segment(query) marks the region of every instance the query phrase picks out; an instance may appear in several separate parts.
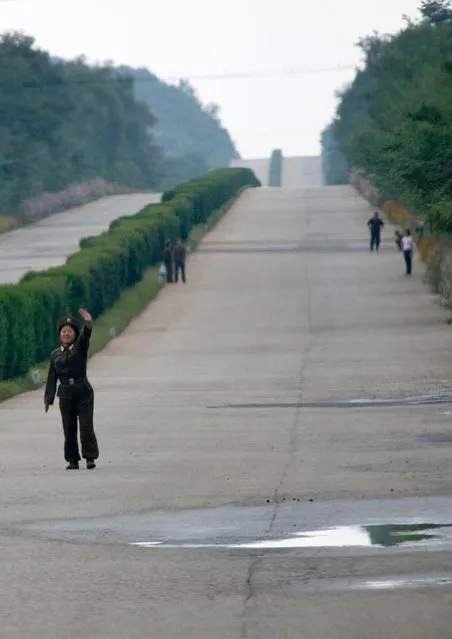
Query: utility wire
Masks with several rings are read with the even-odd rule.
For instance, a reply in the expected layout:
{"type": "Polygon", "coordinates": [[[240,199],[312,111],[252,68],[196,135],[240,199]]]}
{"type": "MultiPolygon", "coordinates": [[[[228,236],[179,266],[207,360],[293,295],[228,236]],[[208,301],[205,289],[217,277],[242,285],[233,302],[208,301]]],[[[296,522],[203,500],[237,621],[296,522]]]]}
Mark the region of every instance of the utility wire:
{"type": "MultiPolygon", "coordinates": [[[[246,79],[269,78],[274,78],[294,76],[322,73],[328,73],[355,70],[358,66],[356,65],[343,65],[334,67],[314,68],[297,68],[275,71],[260,71],[232,73],[193,75],[186,75],[187,79],[196,81],[203,80],[213,80],[246,79]]],[[[174,76],[161,79],[172,80],[176,80],[180,78],[174,76]]]]}
{"type": "MultiPolygon", "coordinates": [[[[298,69],[275,71],[260,71],[237,73],[231,73],[196,75],[188,75],[160,77],[152,74],[148,77],[135,77],[132,72],[124,70],[119,71],[117,67],[95,67],[88,64],[88,68],[102,72],[105,69],[113,75],[102,78],[94,78],[66,79],[58,77],[50,80],[41,80],[37,78],[23,81],[14,78],[10,81],[0,81],[0,88],[32,88],[37,89],[49,86],[59,86],[64,87],[74,85],[102,84],[114,81],[129,80],[138,83],[155,82],[159,81],[168,82],[177,82],[185,80],[193,81],[212,80],[254,79],[263,78],[267,79],[274,78],[299,76],[318,73],[338,72],[356,70],[356,66],[342,66],[326,68],[298,69]]],[[[0,59],[0,74],[2,71],[2,64],[0,59]]],[[[65,61],[63,63],[69,63],[73,61],[65,61]]],[[[14,1],[12,0],[0,0],[1,1],[14,1]]]]}

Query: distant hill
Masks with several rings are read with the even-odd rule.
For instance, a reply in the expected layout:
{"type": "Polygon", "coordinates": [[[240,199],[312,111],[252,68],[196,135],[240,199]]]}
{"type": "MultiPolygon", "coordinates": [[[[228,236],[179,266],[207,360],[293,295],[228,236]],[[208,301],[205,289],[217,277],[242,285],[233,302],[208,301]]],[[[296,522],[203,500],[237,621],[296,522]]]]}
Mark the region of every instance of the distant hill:
{"type": "Polygon", "coordinates": [[[121,66],[116,69],[134,77],[136,97],[148,105],[157,121],[153,129],[154,137],[168,158],[181,158],[185,156],[199,156],[203,158],[208,168],[216,168],[228,165],[231,159],[238,158],[239,154],[227,130],[223,127],[219,118],[219,109],[217,105],[203,105],[192,86],[186,81],[180,81],[177,86],[165,83],[145,68],[134,69],[126,66],[121,66]]]}
{"type": "Polygon", "coordinates": [[[230,160],[238,155],[229,135],[219,122],[217,105],[203,106],[188,83],[181,83],[179,87],[167,85],[145,69],[133,69],[106,64],[90,65],[83,56],[72,60],[57,59],[38,47],[32,37],[13,32],[0,35],[0,215],[21,215],[26,201],[41,210],[44,201],[47,210],[55,208],[53,194],[65,192],[76,185],[84,199],[101,184],[108,190],[119,188],[161,191],[197,176],[212,168],[227,166],[230,160]]]}

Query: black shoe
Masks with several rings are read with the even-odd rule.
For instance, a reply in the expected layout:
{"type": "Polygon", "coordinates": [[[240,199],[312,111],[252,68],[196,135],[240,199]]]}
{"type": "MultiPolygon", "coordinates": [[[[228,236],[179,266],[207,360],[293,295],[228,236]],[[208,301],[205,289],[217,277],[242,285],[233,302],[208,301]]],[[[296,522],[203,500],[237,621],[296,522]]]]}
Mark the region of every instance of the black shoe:
{"type": "Polygon", "coordinates": [[[92,469],[96,468],[96,464],[95,464],[94,460],[87,460],[86,465],[87,463],[87,469],[92,469]]]}
{"type": "Polygon", "coordinates": [[[68,470],[78,470],[79,468],[79,463],[77,462],[69,462],[66,468],[68,470]]]}

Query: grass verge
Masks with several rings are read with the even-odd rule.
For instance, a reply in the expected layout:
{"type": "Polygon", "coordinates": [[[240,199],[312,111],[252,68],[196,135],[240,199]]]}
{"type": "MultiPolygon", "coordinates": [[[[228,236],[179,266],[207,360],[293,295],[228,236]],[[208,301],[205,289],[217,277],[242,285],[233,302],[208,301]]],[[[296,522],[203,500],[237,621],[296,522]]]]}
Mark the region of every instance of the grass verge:
{"type": "MultiPolygon", "coordinates": [[[[140,314],[155,297],[164,285],[159,283],[158,278],[159,264],[148,269],[141,280],[134,286],[124,291],[115,304],[95,321],[90,350],[90,357],[100,351],[113,339],[121,334],[135,317],[140,314]]],[[[0,382],[0,402],[25,392],[43,387],[47,376],[48,366],[48,360],[32,368],[25,377],[0,382]]],[[[193,228],[187,240],[187,245],[191,252],[196,249],[206,233],[210,231],[227,212],[245,189],[244,189],[222,207],[211,214],[205,224],[201,224],[193,228]]]]}
{"type": "Polygon", "coordinates": [[[10,216],[0,216],[0,234],[5,233],[19,227],[20,223],[18,219],[14,217],[10,216]]]}

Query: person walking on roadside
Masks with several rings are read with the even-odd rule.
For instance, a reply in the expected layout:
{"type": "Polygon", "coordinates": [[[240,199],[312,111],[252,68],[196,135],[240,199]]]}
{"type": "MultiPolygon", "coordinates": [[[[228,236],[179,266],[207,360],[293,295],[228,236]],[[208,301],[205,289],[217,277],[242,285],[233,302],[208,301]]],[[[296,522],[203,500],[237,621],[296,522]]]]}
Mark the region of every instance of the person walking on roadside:
{"type": "Polygon", "coordinates": [[[370,241],[370,251],[373,252],[375,246],[376,252],[380,251],[379,250],[380,242],[381,230],[384,226],[384,222],[379,216],[378,212],[375,212],[373,217],[369,219],[367,225],[370,231],[371,236],[370,241]]]}
{"type": "Polygon", "coordinates": [[[93,470],[96,466],[95,461],[99,455],[98,444],[93,425],[94,403],[94,391],[87,378],[87,361],[93,322],[90,314],[85,308],[80,308],[79,312],[84,322],[81,333],[76,320],[68,315],[57,324],[61,345],[51,353],[48,375],[44,396],[45,413],[49,411],[49,406],[53,405],[56,392],[57,381],[59,380],[58,395],[64,435],[64,454],[68,470],[79,469],[80,454],[78,444],[78,421],[80,426],[80,434],[82,453],[82,457],[86,460],[87,468],[93,470]]]}
{"type": "Polygon", "coordinates": [[[405,261],[406,267],[406,274],[407,276],[412,274],[412,259],[414,244],[413,238],[409,229],[406,229],[405,234],[401,239],[401,246],[403,253],[405,261]]]}
{"type": "Polygon", "coordinates": [[[181,239],[179,239],[176,244],[174,251],[175,271],[175,282],[178,283],[178,279],[179,269],[181,272],[182,282],[185,283],[186,281],[185,262],[186,264],[186,248],[181,239]]]}
{"type": "Polygon", "coordinates": [[[165,243],[163,254],[163,261],[165,265],[166,270],[167,282],[172,284],[173,280],[173,248],[170,241],[168,239],[165,243]]]}

